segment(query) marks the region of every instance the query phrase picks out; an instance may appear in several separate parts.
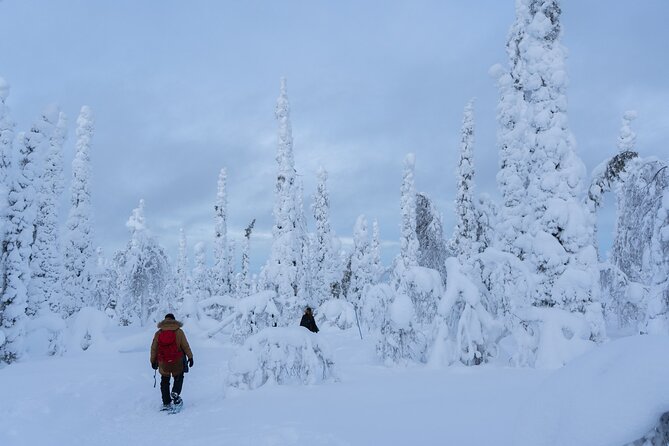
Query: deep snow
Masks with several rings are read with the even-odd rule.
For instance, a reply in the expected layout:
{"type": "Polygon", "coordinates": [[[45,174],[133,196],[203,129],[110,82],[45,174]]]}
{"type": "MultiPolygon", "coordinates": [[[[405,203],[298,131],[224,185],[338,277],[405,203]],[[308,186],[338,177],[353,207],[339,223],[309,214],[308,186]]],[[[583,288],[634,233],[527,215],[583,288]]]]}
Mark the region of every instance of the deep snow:
{"type": "Polygon", "coordinates": [[[249,392],[224,387],[228,359],[232,357],[235,346],[191,334],[185,326],[195,357],[195,365],[184,381],[184,411],[174,416],[159,412],[160,398],[158,388],[153,389],[153,374],[147,357],[153,330],[112,327],[104,332],[110,342],[105,348],[58,357],[29,359],[0,370],[3,389],[0,407],[0,445],[126,445],[172,444],[203,445],[385,445],[432,444],[473,445],[619,445],[638,438],[650,430],[661,414],[669,409],[669,337],[636,336],[611,342],[588,352],[559,370],[548,370],[494,366],[435,368],[426,367],[386,368],[375,358],[372,340],[361,341],[356,330],[341,331],[326,328],[318,334],[334,353],[338,380],[310,386],[265,386],[249,392]]]}

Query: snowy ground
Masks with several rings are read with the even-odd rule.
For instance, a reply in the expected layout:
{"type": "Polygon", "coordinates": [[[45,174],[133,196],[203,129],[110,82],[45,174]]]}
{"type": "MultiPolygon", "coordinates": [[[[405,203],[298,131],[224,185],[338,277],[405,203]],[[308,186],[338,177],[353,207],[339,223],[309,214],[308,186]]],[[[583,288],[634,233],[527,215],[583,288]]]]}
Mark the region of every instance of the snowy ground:
{"type": "Polygon", "coordinates": [[[0,445],[137,445],[160,444],[209,445],[407,445],[412,444],[493,445],[618,445],[642,436],[669,406],[669,337],[633,337],[610,343],[558,370],[513,369],[496,366],[431,369],[423,367],[387,368],[375,362],[372,345],[356,338],[357,332],[324,331],[320,333],[335,351],[338,381],[316,386],[265,386],[255,391],[224,390],[224,375],[234,347],[191,336],[196,363],[184,382],[184,412],[173,416],[159,411],[159,388],[153,388],[153,374],[147,358],[152,331],[115,328],[105,334],[114,342],[114,348],[53,358],[28,360],[0,370],[3,392],[0,404],[0,445]]]}

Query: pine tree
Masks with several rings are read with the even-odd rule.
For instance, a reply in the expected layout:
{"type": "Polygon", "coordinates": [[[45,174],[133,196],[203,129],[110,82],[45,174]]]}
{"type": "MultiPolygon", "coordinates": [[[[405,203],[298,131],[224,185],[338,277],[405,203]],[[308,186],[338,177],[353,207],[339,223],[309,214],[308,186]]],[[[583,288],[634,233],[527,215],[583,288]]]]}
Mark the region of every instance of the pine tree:
{"type": "Polygon", "coordinates": [[[373,270],[372,283],[374,284],[378,283],[381,279],[383,272],[383,267],[381,263],[381,243],[379,225],[377,220],[375,219],[372,226],[372,236],[370,250],[371,250],[372,272],[373,270]]]}
{"type": "Polygon", "coordinates": [[[594,222],[580,200],[585,169],[574,148],[574,139],[567,125],[565,51],[560,42],[562,30],[560,20],[561,9],[557,0],[519,0],[516,10],[517,16],[507,47],[510,60],[510,70],[508,76],[504,73],[499,76],[502,95],[500,110],[502,166],[500,173],[500,187],[506,202],[500,219],[512,222],[510,227],[502,228],[503,238],[512,242],[508,249],[522,259],[527,259],[531,267],[537,274],[538,282],[534,293],[534,304],[540,306],[557,307],[578,312],[596,311],[599,295],[597,257],[594,245],[594,222]],[[575,275],[582,277],[578,282],[567,278],[575,275]]]}
{"type": "Polygon", "coordinates": [[[318,172],[318,187],[313,199],[312,208],[316,225],[316,237],[314,251],[313,289],[315,294],[316,305],[320,306],[324,301],[333,297],[339,297],[339,282],[337,262],[333,244],[333,235],[330,222],[330,209],[329,194],[327,188],[327,172],[322,166],[318,172]]]}
{"type": "Polygon", "coordinates": [[[30,157],[26,157],[23,148],[19,161],[19,166],[13,165],[12,156],[14,133],[14,124],[10,117],[6,102],[9,92],[9,85],[0,77],[0,170],[2,190],[0,209],[2,213],[2,278],[2,293],[0,299],[0,365],[11,363],[23,356],[27,299],[27,288],[30,277],[29,261],[31,236],[29,193],[30,183],[24,175],[26,168],[30,169],[30,157]]]}
{"type": "Polygon", "coordinates": [[[144,326],[156,313],[158,309],[170,306],[163,302],[166,295],[165,291],[171,281],[171,271],[167,256],[164,250],[150,234],[147,228],[144,213],[145,204],[144,200],[140,200],[139,205],[132,213],[126,224],[131,234],[131,238],[127,245],[126,249],[117,253],[114,259],[115,266],[118,272],[120,295],[120,300],[117,311],[119,323],[124,326],[137,321],[144,326]]]}
{"type": "Polygon", "coordinates": [[[416,196],[416,231],[419,247],[418,265],[424,267],[436,270],[441,274],[442,280],[445,284],[446,278],[445,260],[449,256],[450,252],[447,248],[443,238],[443,225],[439,214],[431,199],[425,193],[418,193],[416,196]]]}
{"type": "Polygon", "coordinates": [[[59,223],[58,216],[59,205],[63,189],[63,175],[62,152],[66,131],[66,120],[63,113],[59,111],[57,107],[50,107],[43,111],[40,122],[40,131],[42,141],[40,151],[45,160],[43,173],[36,187],[37,197],[37,215],[35,226],[34,244],[31,259],[31,265],[32,277],[29,289],[29,301],[28,312],[33,315],[42,310],[49,310],[60,314],[60,303],[62,299],[62,283],[63,269],[60,251],[59,223]]]}
{"type": "Polygon", "coordinates": [[[214,293],[218,295],[226,294],[231,292],[231,276],[229,276],[228,257],[227,234],[227,173],[224,167],[220,172],[218,179],[218,189],[215,207],[215,227],[213,279],[214,293]]]}
{"type": "Polygon", "coordinates": [[[206,245],[202,242],[198,242],[194,248],[194,267],[192,272],[193,288],[193,292],[197,300],[202,300],[210,297],[211,291],[211,287],[209,270],[206,265],[206,245]]]}
{"type": "Polygon", "coordinates": [[[351,258],[351,279],[349,289],[347,295],[347,299],[357,308],[364,292],[366,287],[372,284],[374,279],[374,275],[373,262],[369,238],[367,221],[364,215],[360,215],[355,223],[353,236],[354,246],[351,258]]]}
{"type": "Polygon", "coordinates": [[[186,233],[181,227],[178,248],[178,253],[176,269],[177,291],[177,300],[176,304],[180,305],[186,295],[190,294],[190,282],[188,260],[188,249],[186,233]]]}
{"type": "Polygon", "coordinates": [[[244,242],[242,254],[240,284],[238,292],[241,297],[248,296],[251,292],[250,260],[250,241],[252,233],[256,220],[254,218],[245,229],[244,236],[244,242]]]}
{"type": "Polygon", "coordinates": [[[76,154],[72,164],[71,205],[66,226],[66,234],[64,254],[64,262],[65,272],[63,282],[66,297],[60,309],[61,313],[67,316],[72,314],[89,301],[92,284],[94,254],[93,250],[92,207],[90,187],[91,168],[90,161],[90,150],[94,127],[94,122],[91,109],[84,105],[77,120],[77,131],[76,154]]]}
{"type": "Polygon", "coordinates": [[[474,140],[474,128],[473,101],[470,101],[465,108],[461,134],[460,159],[457,173],[458,181],[457,197],[455,201],[456,219],[452,245],[455,254],[463,263],[478,251],[477,226],[475,205],[473,152],[474,140]]]}
{"type": "Polygon", "coordinates": [[[292,132],[290,118],[290,109],[286,89],[286,81],[282,78],[281,91],[276,108],[276,117],[279,125],[277,155],[278,168],[275,194],[273,238],[271,258],[262,272],[265,276],[262,280],[278,293],[277,304],[281,313],[280,324],[286,324],[300,314],[298,307],[306,303],[301,301],[304,291],[301,286],[304,279],[303,268],[303,256],[306,243],[301,206],[300,188],[296,176],[294,164],[292,132]]]}
{"type": "Polygon", "coordinates": [[[416,230],[416,196],[414,180],[415,158],[414,154],[411,153],[406,156],[404,164],[405,165],[402,185],[401,188],[401,222],[400,245],[400,254],[402,262],[406,268],[418,265],[419,244],[417,239],[416,230]]]}

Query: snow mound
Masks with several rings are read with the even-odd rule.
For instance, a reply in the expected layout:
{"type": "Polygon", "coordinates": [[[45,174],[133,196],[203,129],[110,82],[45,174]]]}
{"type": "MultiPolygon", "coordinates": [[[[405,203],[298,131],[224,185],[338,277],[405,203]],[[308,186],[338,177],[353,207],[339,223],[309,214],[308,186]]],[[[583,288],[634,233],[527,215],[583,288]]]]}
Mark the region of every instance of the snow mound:
{"type": "Polygon", "coordinates": [[[592,446],[626,444],[642,437],[656,425],[662,414],[669,410],[669,336],[635,336],[617,340],[603,345],[572,361],[563,368],[552,373],[536,390],[519,415],[513,444],[538,446],[549,445],[592,446]]]}
{"type": "Polygon", "coordinates": [[[318,336],[302,327],[270,327],[249,338],[231,360],[229,365],[230,371],[226,381],[228,386],[244,389],[254,389],[262,386],[267,383],[282,384],[317,384],[334,378],[333,370],[334,362],[331,355],[318,336]]]}
{"type": "Polygon", "coordinates": [[[103,331],[110,324],[110,320],[104,312],[90,307],[84,307],[69,319],[66,340],[66,352],[87,351],[102,351],[114,349],[104,335],[103,331]]]}

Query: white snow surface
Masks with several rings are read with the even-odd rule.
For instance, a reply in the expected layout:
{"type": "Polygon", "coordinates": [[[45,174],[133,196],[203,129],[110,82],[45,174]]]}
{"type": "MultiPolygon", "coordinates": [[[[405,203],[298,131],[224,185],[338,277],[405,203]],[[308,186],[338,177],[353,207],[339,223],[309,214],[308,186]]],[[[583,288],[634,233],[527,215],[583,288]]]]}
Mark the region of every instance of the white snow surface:
{"type": "Polygon", "coordinates": [[[500,365],[434,368],[421,366],[387,368],[375,357],[373,339],[360,340],[358,331],[324,327],[319,334],[305,334],[329,345],[340,379],[315,385],[288,385],[266,384],[253,391],[224,388],[230,362],[239,348],[227,340],[198,336],[195,327],[184,326],[194,352],[195,364],[184,380],[184,410],[177,416],[158,411],[160,401],[159,388],[154,388],[148,350],[154,328],[102,326],[91,313],[73,323],[74,332],[96,332],[91,341],[99,348],[73,349],[61,357],[32,357],[0,370],[0,381],[5,384],[0,407],[0,446],[48,445],[112,445],[187,444],[191,446],[220,444],[243,445],[390,445],[428,444],[471,445],[621,445],[645,435],[669,407],[669,336],[639,336],[624,338],[596,347],[557,370],[504,367],[500,365]]]}

